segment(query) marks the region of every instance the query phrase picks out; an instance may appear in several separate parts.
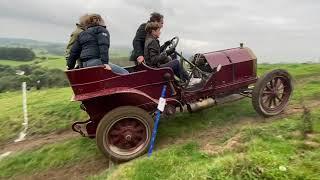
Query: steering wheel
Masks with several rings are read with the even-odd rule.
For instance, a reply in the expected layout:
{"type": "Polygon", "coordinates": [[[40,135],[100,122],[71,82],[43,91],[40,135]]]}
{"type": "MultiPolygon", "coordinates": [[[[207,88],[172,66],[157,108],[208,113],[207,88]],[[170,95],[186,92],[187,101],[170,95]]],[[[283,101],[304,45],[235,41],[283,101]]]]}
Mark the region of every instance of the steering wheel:
{"type": "Polygon", "coordinates": [[[177,46],[179,42],[179,38],[180,37],[177,36],[173,37],[170,41],[170,45],[167,47],[170,49],[175,49],[177,46]]]}

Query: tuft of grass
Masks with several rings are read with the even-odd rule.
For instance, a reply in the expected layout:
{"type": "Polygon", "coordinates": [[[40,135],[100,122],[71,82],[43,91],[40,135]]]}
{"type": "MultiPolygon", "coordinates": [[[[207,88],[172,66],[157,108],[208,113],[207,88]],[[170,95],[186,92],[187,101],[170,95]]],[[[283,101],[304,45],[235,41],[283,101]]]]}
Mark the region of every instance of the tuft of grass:
{"type": "Polygon", "coordinates": [[[310,109],[306,108],[308,107],[303,106],[304,112],[303,110],[303,115],[301,117],[301,128],[300,130],[304,137],[305,139],[307,135],[313,132],[313,125],[312,118],[310,113],[310,109]]]}

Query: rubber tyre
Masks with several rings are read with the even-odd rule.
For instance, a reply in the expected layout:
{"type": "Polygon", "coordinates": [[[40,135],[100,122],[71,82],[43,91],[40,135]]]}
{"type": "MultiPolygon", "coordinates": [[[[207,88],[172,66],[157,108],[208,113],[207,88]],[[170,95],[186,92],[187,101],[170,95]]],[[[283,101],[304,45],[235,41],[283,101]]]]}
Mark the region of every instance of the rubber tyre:
{"type": "Polygon", "coordinates": [[[277,69],[272,71],[265,74],[265,75],[258,79],[253,90],[252,95],[252,104],[256,112],[261,115],[265,117],[269,117],[277,115],[281,113],[287,106],[291,97],[293,89],[292,78],[290,74],[285,70],[281,69],[277,69]],[[261,102],[261,98],[264,89],[270,81],[271,81],[277,77],[280,77],[284,79],[290,87],[290,91],[288,96],[286,100],[279,108],[273,111],[269,111],[265,108],[263,106],[261,102]]]}
{"type": "Polygon", "coordinates": [[[107,113],[101,120],[97,128],[96,136],[96,140],[98,148],[106,157],[110,158],[114,161],[121,162],[128,161],[138,157],[144,154],[147,150],[150,144],[152,132],[154,124],[154,122],[152,118],[149,114],[149,113],[142,109],[137,107],[131,106],[123,106],[121,107],[115,108],[115,109],[107,113]],[[133,154],[129,155],[124,155],[118,154],[111,150],[106,144],[106,131],[118,120],[125,117],[138,117],[144,123],[146,129],[147,136],[146,141],[141,149],[133,154]]]}

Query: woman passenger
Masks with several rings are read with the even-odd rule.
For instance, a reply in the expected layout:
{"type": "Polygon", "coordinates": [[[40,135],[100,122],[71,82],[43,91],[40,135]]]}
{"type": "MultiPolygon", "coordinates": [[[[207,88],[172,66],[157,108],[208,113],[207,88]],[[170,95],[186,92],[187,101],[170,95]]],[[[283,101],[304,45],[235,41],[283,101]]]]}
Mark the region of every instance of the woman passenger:
{"type": "Polygon", "coordinates": [[[128,71],[121,67],[117,65],[113,64],[109,62],[110,35],[101,16],[98,14],[91,14],[86,17],[85,24],[85,30],[79,34],[78,38],[72,47],[70,51],[70,55],[67,60],[67,65],[69,70],[74,68],[77,59],[80,58],[83,67],[88,67],[95,66],[104,65],[106,70],[111,70],[116,73],[121,74],[128,74],[128,71]]]}

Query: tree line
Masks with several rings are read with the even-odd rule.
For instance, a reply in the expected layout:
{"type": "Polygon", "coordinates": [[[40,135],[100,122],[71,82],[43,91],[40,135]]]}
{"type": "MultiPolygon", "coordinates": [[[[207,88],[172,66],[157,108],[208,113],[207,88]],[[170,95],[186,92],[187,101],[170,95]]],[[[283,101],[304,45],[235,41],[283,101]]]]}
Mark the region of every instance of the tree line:
{"type": "Polygon", "coordinates": [[[0,59],[10,60],[23,61],[30,61],[36,58],[36,56],[34,52],[30,49],[26,48],[16,48],[4,47],[0,47],[0,59]]]}
{"type": "Polygon", "coordinates": [[[49,69],[34,65],[22,65],[15,67],[4,65],[0,65],[0,93],[13,90],[21,90],[21,82],[27,82],[28,89],[33,88],[39,89],[41,88],[62,87],[69,86],[68,81],[63,71],[59,69],[49,69]],[[24,71],[24,75],[19,75],[16,73],[20,71],[24,71]]]}

